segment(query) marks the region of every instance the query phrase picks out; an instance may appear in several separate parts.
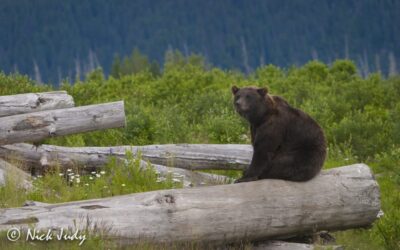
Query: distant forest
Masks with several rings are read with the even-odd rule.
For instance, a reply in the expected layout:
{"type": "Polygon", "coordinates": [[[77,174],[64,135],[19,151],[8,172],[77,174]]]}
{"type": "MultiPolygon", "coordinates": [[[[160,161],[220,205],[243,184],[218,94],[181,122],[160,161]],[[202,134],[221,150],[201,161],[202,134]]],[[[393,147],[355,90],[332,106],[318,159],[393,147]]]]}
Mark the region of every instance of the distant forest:
{"type": "Polygon", "coordinates": [[[357,63],[361,75],[365,75],[372,71],[380,71],[387,76],[399,72],[400,56],[400,1],[396,0],[312,0],[304,1],[282,0],[194,0],[190,1],[180,0],[167,1],[163,0],[122,0],[114,1],[102,0],[66,1],[42,0],[35,1],[25,0],[1,0],[0,11],[0,70],[6,73],[17,72],[30,75],[37,81],[57,84],[64,78],[77,79],[100,66],[107,75],[111,73],[112,64],[134,53],[147,56],[153,68],[163,64],[168,51],[178,50],[184,56],[195,54],[201,55],[208,64],[226,69],[240,70],[246,73],[252,72],[256,67],[266,64],[272,64],[284,67],[303,64],[314,59],[329,63],[338,58],[349,58],[357,63]]]}

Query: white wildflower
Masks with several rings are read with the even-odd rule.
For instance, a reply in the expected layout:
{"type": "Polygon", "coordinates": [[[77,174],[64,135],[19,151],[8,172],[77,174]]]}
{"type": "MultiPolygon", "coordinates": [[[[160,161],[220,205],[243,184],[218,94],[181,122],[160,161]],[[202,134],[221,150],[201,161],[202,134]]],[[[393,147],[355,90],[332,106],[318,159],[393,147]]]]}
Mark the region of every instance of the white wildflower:
{"type": "Polygon", "coordinates": [[[125,184],[121,184],[122,188],[123,187],[127,186],[125,184]]]}
{"type": "Polygon", "coordinates": [[[246,134],[242,134],[240,137],[241,140],[248,140],[248,136],[246,134]]]}
{"type": "Polygon", "coordinates": [[[166,178],[164,177],[158,177],[156,182],[158,183],[166,180],[166,178]]]}
{"type": "Polygon", "coordinates": [[[59,173],[59,176],[64,176],[64,173],[59,173]]]}
{"type": "Polygon", "coordinates": [[[80,178],[76,178],[76,182],[79,183],[80,183],[80,178]]]}
{"type": "Polygon", "coordinates": [[[93,177],[91,176],[88,178],[91,180],[93,180],[93,177]]]}
{"type": "Polygon", "coordinates": [[[71,172],[73,170],[71,169],[67,169],[67,172],[71,172]]]}
{"type": "Polygon", "coordinates": [[[91,174],[95,175],[97,173],[94,171],[92,171],[91,174]]]}
{"type": "Polygon", "coordinates": [[[96,174],[96,177],[99,178],[102,176],[100,174],[96,174]]]}
{"type": "Polygon", "coordinates": [[[101,171],[100,174],[104,175],[106,172],[105,171],[101,171]]]}
{"type": "Polygon", "coordinates": [[[171,180],[175,183],[179,183],[182,181],[176,178],[174,178],[171,180]]]}

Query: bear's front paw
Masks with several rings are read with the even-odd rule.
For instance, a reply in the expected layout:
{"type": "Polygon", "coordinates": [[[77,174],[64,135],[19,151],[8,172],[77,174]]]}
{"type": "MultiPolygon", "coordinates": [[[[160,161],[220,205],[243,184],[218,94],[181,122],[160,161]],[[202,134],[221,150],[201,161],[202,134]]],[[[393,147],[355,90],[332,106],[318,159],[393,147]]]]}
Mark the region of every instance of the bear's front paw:
{"type": "Polygon", "coordinates": [[[236,179],[234,182],[234,184],[242,182],[242,181],[241,177],[240,179],[236,179]]]}
{"type": "Polygon", "coordinates": [[[258,178],[256,177],[244,177],[240,178],[234,181],[234,183],[248,182],[258,180],[258,178]]]}

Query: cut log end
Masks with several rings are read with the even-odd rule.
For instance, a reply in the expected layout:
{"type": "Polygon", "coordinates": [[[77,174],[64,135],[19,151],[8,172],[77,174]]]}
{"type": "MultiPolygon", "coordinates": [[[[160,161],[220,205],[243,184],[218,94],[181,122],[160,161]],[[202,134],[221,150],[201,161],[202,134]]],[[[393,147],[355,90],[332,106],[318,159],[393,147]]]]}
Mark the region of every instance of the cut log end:
{"type": "Polygon", "coordinates": [[[4,160],[0,159],[0,186],[2,186],[6,185],[9,180],[12,180],[17,186],[18,187],[22,189],[29,190],[33,187],[31,179],[31,176],[20,169],[19,168],[4,160]]]}

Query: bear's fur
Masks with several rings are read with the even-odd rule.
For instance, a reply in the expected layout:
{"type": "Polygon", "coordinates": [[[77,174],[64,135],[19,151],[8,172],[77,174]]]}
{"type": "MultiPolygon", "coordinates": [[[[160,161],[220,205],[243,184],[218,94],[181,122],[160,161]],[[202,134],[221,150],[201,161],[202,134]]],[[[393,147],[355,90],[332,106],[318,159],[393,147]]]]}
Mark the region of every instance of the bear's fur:
{"type": "Polygon", "coordinates": [[[306,181],[311,179],[318,174],[322,167],[326,156],[326,143],[323,131],[316,121],[301,110],[291,107],[282,97],[269,95],[266,88],[249,87],[239,88],[233,85],[232,90],[234,97],[234,104],[236,111],[250,123],[251,137],[254,152],[250,166],[243,172],[243,177],[235,182],[243,182],[261,179],[281,179],[293,181],[306,181]]]}

